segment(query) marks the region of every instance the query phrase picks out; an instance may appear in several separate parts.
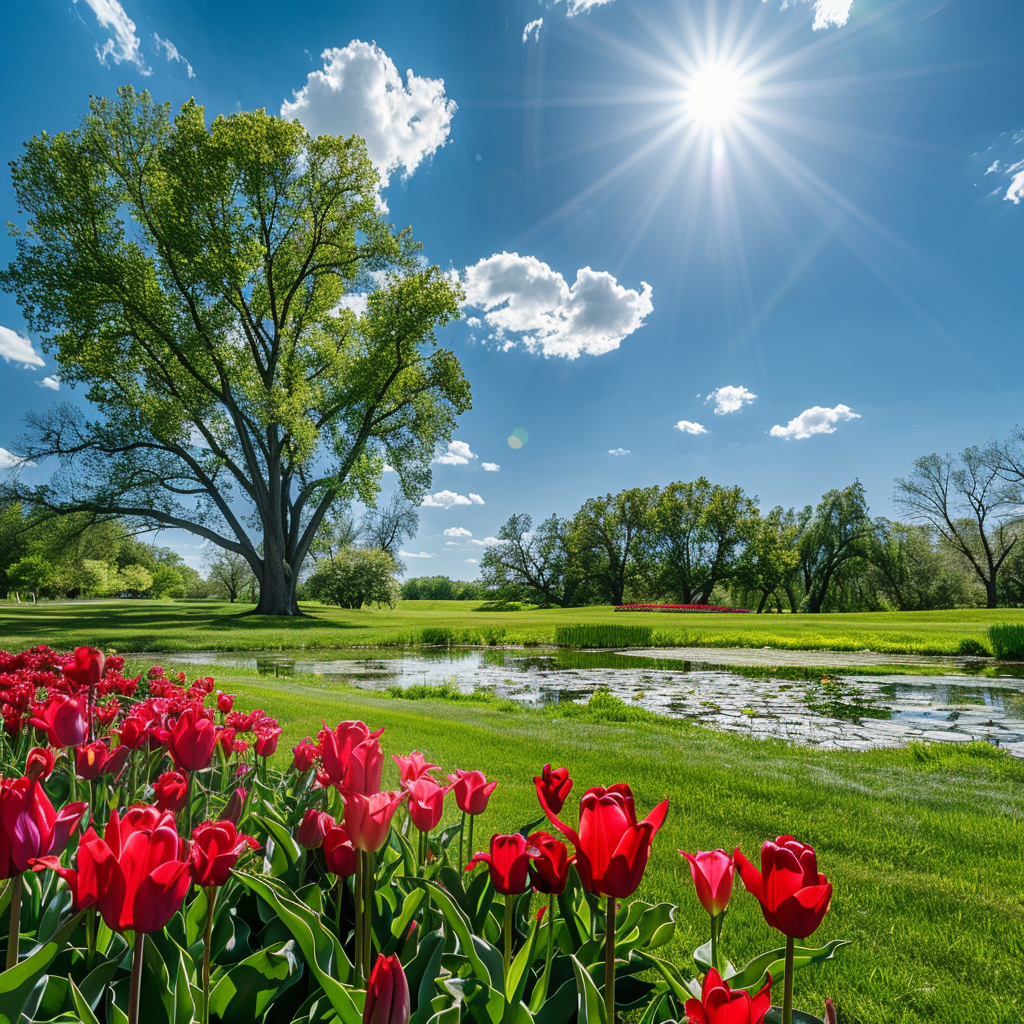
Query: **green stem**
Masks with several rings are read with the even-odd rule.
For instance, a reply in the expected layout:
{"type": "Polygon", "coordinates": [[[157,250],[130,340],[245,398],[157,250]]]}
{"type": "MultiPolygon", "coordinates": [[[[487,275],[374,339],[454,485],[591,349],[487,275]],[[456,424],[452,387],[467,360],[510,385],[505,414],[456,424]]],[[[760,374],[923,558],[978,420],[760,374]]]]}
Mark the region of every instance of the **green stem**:
{"type": "Polygon", "coordinates": [[[719,970],[718,955],[718,933],[719,929],[717,916],[711,917],[711,963],[713,968],[717,971],[719,970]]]}
{"type": "Polygon", "coordinates": [[[136,931],[132,962],[128,1010],[128,1024],[139,1024],[139,1005],[145,937],[145,933],[136,931]]]}
{"type": "Polygon", "coordinates": [[[556,909],[555,894],[549,894],[548,908],[547,913],[549,931],[545,966],[541,984],[543,990],[546,994],[548,984],[553,956],[554,942],[554,930],[556,909]]]}
{"type": "Polygon", "coordinates": [[[23,882],[19,873],[12,880],[12,884],[10,908],[10,923],[6,965],[8,970],[17,965],[19,955],[20,923],[23,882]]]}
{"type": "Polygon", "coordinates": [[[786,942],[785,963],[784,996],[783,1003],[782,1024],[792,1024],[793,1018],[793,980],[795,939],[789,935],[786,942]]]}
{"type": "Polygon", "coordinates": [[[613,897],[608,897],[606,906],[605,939],[605,981],[604,992],[607,1024],[614,1024],[615,1018],[615,901],[613,897]]]}
{"type": "Polygon", "coordinates": [[[85,920],[86,928],[87,954],[87,970],[92,971],[96,948],[96,907],[91,907],[86,910],[86,916],[85,920]]]}
{"type": "Polygon", "coordinates": [[[207,914],[204,935],[203,962],[202,967],[203,1002],[202,1011],[202,1024],[209,1024],[210,982],[210,960],[214,911],[217,894],[217,889],[211,886],[206,889],[207,903],[207,914]]]}
{"type": "Polygon", "coordinates": [[[191,770],[186,773],[187,779],[187,788],[185,809],[185,827],[184,834],[186,838],[191,837],[192,794],[193,792],[193,777],[194,773],[191,770]]]}
{"type": "Polygon", "coordinates": [[[475,815],[469,815],[469,825],[467,847],[467,860],[470,859],[476,854],[473,845],[473,835],[475,815]]]}
{"type": "Polygon", "coordinates": [[[513,896],[509,894],[505,896],[504,929],[504,954],[503,961],[505,978],[507,979],[511,962],[512,936],[513,926],[513,911],[514,903],[513,896]]]}
{"type": "Polygon", "coordinates": [[[464,866],[464,838],[466,819],[467,815],[463,811],[462,816],[460,829],[459,858],[459,874],[461,879],[464,866]]]}
{"type": "Polygon", "coordinates": [[[344,942],[341,933],[341,921],[342,907],[344,888],[344,878],[339,875],[337,881],[337,890],[335,914],[335,930],[338,935],[339,941],[344,942]]]}
{"type": "Polygon", "coordinates": [[[363,892],[362,888],[363,862],[362,852],[358,851],[356,858],[356,869],[354,885],[354,965],[356,977],[361,979],[363,977],[361,952],[362,946],[362,904],[363,892]]]}
{"type": "Polygon", "coordinates": [[[366,861],[364,869],[364,906],[363,925],[365,936],[365,942],[363,954],[363,962],[365,974],[368,978],[371,970],[372,950],[372,924],[375,876],[375,854],[371,851],[366,851],[364,855],[366,861]]]}

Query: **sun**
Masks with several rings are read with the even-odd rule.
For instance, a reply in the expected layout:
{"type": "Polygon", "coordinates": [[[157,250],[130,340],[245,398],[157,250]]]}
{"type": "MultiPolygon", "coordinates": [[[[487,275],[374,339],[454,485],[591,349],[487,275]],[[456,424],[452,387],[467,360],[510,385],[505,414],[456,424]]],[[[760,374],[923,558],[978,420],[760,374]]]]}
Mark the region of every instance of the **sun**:
{"type": "Polygon", "coordinates": [[[685,100],[688,111],[697,122],[708,127],[721,127],[735,120],[740,113],[743,97],[743,80],[736,70],[722,66],[705,66],[697,70],[688,83],[685,100]]]}

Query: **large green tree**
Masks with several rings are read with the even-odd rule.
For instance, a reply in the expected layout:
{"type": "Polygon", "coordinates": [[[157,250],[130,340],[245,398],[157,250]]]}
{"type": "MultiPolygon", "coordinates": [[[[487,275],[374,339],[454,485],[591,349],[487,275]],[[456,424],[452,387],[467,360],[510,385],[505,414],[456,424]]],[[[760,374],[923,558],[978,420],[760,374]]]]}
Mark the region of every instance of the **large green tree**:
{"type": "Polygon", "coordinates": [[[340,500],[374,501],[385,460],[397,469],[407,498],[421,495],[430,482],[429,458],[450,438],[457,415],[470,407],[470,389],[453,354],[437,346],[435,330],[458,316],[459,286],[436,267],[422,265],[410,229],[395,231],[380,214],[378,180],[361,138],[312,137],[299,125],[254,110],[206,121],[203,108],[189,101],[176,117],[148,96],[124,87],[116,100],[96,99],[76,130],[32,138],[13,168],[14,191],[26,224],[14,233],[18,256],[2,276],[69,385],[83,387],[94,412],[89,416],[71,403],[32,417],[20,453],[36,461],[56,456],[61,467],[44,487],[15,486],[16,496],[30,507],[61,515],[75,508],[156,528],[181,527],[246,560],[258,580],[261,614],[296,615],[295,588],[304,558],[324,516],[340,500]],[[358,316],[345,297],[367,292],[365,311],[358,316]]]}

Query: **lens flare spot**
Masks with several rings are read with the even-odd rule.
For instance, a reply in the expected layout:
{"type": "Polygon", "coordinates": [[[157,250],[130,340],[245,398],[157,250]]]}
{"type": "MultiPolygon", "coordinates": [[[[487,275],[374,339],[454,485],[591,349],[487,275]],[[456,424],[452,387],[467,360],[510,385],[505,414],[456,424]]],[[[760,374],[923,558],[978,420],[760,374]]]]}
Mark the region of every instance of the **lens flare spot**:
{"type": "Polygon", "coordinates": [[[687,96],[688,110],[698,122],[710,126],[720,126],[734,119],[739,111],[742,95],[742,82],[736,71],[725,67],[708,66],[697,71],[691,80],[687,96]]]}

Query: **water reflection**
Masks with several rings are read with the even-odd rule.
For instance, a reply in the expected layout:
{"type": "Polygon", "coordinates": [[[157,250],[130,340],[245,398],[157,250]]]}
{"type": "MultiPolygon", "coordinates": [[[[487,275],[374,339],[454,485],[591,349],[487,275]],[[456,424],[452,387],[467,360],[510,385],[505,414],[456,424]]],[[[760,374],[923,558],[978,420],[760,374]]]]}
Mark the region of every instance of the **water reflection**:
{"type": "Polygon", "coordinates": [[[951,668],[948,676],[866,676],[829,674],[819,668],[746,666],[729,667],[599,652],[453,648],[412,652],[386,649],[305,652],[197,653],[179,656],[190,663],[254,667],[261,675],[285,679],[309,673],[370,690],[444,685],[469,692],[484,688],[496,695],[539,707],[566,701],[586,701],[597,688],[605,688],[623,700],[661,714],[683,718],[710,727],[761,737],[775,737],[831,748],[861,749],[902,744],[915,739],[963,742],[981,738],[1024,756],[1024,686],[1015,678],[991,678],[951,668]]]}

